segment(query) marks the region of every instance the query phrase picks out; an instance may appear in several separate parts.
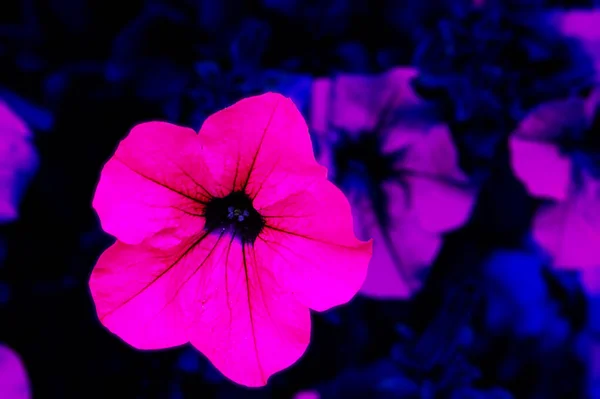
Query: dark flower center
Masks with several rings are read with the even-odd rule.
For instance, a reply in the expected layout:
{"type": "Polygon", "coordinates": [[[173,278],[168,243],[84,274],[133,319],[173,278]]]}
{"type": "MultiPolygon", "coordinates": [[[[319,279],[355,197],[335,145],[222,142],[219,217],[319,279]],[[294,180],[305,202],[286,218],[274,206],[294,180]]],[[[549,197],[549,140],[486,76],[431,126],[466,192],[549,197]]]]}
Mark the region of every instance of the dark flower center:
{"type": "Polygon", "coordinates": [[[362,132],[355,139],[347,134],[342,135],[343,138],[337,143],[333,154],[336,173],[336,178],[338,184],[345,186],[349,184],[359,183],[367,188],[373,185],[377,185],[389,179],[394,177],[394,173],[393,166],[400,154],[382,154],[382,148],[381,141],[378,134],[371,132],[362,132]]]}
{"type": "Polygon", "coordinates": [[[210,232],[216,232],[220,234],[228,232],[235,238],[240,239],[243,244],[253,244],[263,229],[265,225],[264,219],[253,206],[252,199],[245,193],[241,191],[235,191],[222,198],[214,197],[207,202],[204,212],[205,218],[205,229],[210,232]]]}

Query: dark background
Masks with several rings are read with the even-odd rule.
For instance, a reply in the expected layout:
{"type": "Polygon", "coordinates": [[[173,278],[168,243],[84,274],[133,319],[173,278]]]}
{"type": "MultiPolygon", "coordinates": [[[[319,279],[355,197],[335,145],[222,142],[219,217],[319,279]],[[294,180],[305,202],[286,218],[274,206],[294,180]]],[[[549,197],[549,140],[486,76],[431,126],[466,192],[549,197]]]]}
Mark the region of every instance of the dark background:
{"type": "Polygon", "coordinates": [[[32,128],[41,164],[21,204],[19,220],[0,226],[0,340],[20,353],[29,374],[34,398],[287,398],[302,390],[317,390],[323,398],[486,398],[585,399],[594,380],[590,373],[590,338],[595,334],[588,310],[594,302],[582,289],[576,273],[558,272],[523,244],[537,201],[529,197],[508,167],[505,139],[524,112],[543,101],[588,89],[594,73],[591,61],[575,43],[569,42],[537,16],[549,10],[594,7],[593,1],[487,1],[484,7],[475,11],[467,1],[265,0],[261,1],[163,0],[10,0],[0,3],[0,95],[32,128]],[[483,184],[479,200],[470,224],[449,235],[422,291],[409,301],[378,301],[359,296],[349,304],[321,314],[313,313],[313,336],[308,352],[297,364],[272,378],[266,388],[247,390],[228,381],[191,347],[143,353],[127,346],[99,325],[86,282],[98,256],[113,240],[101,230],[90,203],[100,170],[126,132],[137,122],[160,119],[198,128],[206,116],[248,95],[264,92],[275,85],[264,71],[316,78],[343,72],[373,74],[397,66],[413,66],[422,72],[414,87],[433,102],[450,127],[460,149],[462,167],[483,184]],[[535,336],[519,334],[529,316],[509,318],[506,314],[536,315],[549,313],[553,314],[535,336]],[[491,256],[507,265],[497,277],[488,278],[484,260],[491,256]],[[535,285],[543,285],[549,294],[542,304],[529,293],[535,285]],[[493,312],[508,318],[501,329],[489,327],[493,312]],[[501,68],[502,75],[486,73],[490,64],[501,68]],[[450,41],[460,51],[450,55],[444,50],[450,41]],[[454,85],[461,80],[468,82],[459,95],[454,85]],[[482,92],[490,102],[481,105],[482,92]],[[495,295],[497,285],[506,289],[495,295]]]}

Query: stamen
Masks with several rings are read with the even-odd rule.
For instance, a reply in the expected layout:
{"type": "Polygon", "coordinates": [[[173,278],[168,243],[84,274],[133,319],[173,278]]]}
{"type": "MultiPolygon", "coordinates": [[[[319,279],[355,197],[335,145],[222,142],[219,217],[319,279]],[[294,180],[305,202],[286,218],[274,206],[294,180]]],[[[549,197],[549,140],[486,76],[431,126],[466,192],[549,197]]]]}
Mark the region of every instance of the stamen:
{"type": "Polygon", "coordinates": [[[205,224],[205,229],[217,229],[222,232],[229,231],[235,237],[237,237],[246,243],[253,243],[258,235],[262,231],[265,222],[261,215],[255,210],[252,204],[252,200],[244,192],[233,192],[222,198],[213,198],[207,204],[205,210],[206,223],[205,224]]]}

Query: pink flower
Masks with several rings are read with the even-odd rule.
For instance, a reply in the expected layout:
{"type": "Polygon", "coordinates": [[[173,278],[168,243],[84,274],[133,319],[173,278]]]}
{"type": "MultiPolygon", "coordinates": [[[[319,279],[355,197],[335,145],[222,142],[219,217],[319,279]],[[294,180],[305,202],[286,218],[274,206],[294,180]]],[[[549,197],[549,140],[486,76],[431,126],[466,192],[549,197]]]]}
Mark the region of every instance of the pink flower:
{"type": "Polygon", "coordinates": [[[553,102],[540,106],[527,117],[509,139],[511,162],[514,173],[523,183],[531,195],[551,201],[539,207],[533,222],[533,238],[551,257],[555,267],[566,269],[582,270],[584,286],[593,291],[597,285],[597,270],[600,266],[600,180],[600,149],[597,144],[598,134],[595,118],[599,92],[593,92],[587,99],[576,98],[553,102]]]}
{"type": "Polygon", "coordinates": [[[5,399],[27,399],[31,398],[31,394],[26,370],[19,356],[11,349],[4,345],[0,345],[0,398],[5,399]]]}
{"type": "Polygon", "coordinates": [[[373,244],[361,242],[353,235],[350,207],[342,192],[326,180],[326,169],[316,163],[306,124],[293,103],[281,95],[270,93],[245,99],[209,117],[197,135],[193,130],[161,122],[144,123],[133,128],[103,169],[93,203],[105,231],[119,239],[100,258],[91,276],[90,287],[100,320],[111,331],[136,348],[155,349],[175,346],[189,342],[204,354],[227,377],[245,386],[263,386],[272,374],[293,364],[305,352],[310,336],[310,309],[321,311],[349,301],[356,293],[364,280],[373,244]]]}
{"type": "Polygon", "coordinates": [[[349,197],[353,211],[355,232],[361,239],[374,238],[374,252],[366,280],[361,290],[362,294],[378,298],[407,298],[420,287],[420,275],[435,259],[441,246],[443,234],[459,227],[467,221],[475,200],[475,192],[458,166],[457,153],[448,130],[444,125],[434,123],[424,113],[427,109],[411,88],[410,81],[417,73],[409,69],[395,69],[377,76],[344,75],[316,80],[313,87],[312,125],[321,147],[320,161],[329,167],[330,178],[339,183],[349,197]]]}
{"type": "Polygon", "coordinates": [[[37,154],[33,145],[31,132],[23,120],[12,111],[4,101],[0,100],[0,223],[15,221],[18,217],[18,207],[24,194],[28,184],[32,178],[38,166],[37,154]]]}

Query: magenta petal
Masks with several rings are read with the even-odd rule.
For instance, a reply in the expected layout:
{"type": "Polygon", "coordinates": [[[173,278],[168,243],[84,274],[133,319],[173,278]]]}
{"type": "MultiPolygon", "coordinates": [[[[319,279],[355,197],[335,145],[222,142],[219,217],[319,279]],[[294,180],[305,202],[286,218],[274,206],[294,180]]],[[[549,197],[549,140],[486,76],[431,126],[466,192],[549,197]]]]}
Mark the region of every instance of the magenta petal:
{"type": "Polygon", "coordinates": [[[8,222],[17,219],[18,215],[18,207],[26,191],[28,185],[37,170],[39,163],[37,154],[31,141],[27,138],[22,136],[6,134],[0,132],[0,222],[8,222]]]}
{"type": "Polygon", "coordinates": [[[310,124],[312,131],[318,136],[325,134],[329,129],[329,117],[332,98],[331,94],[333,82],[332,78],[317,78],[313,80],[311,93],[310,124]]]}
{"type": "Polygon", "coordinates": [[[359,241],[353,233],[352,215],[348,201],[340,190],[324,178],[300,192],[265,209],[263,213],[267,222],[266,230],[256,243],[257,250],[270,252],[274,263],[274,271],[279,282],[295,295],[301,303],[317,311],[322,311],[347,302],[357,293],[365,278],[369,261],[371,257],[372,243],[359,241]]]}
{"type": "Polygon", "coordinates": [[[405,204],[401,200],[404,196],[403,190],[394,184],[387,184],[385,188],[389,197],[393,199],[388,208],[388,228],[382,228],[376,219],[371,204],[365,199],[353,198],[352,203],[356,229],[360,237],[370,237],[374,239],[373,253],[366,279],[360,291],[363,295],[380,299],[406,299],[419,289],[421,285],[420,277],[435,259],[442,245],[442,239],[440,235],[424,230],[421,226],[415,214],[407,212],[405,204]]]}
{"type": "Polygon", "coordinates": [[[233,381],[243,385],[253,387],[266,385],[269,376],[295,363],[306,350],[310,337],[310,311],[298,302],[295,296],[282,288],[271,273],[269,254],[264,254],[257,248],[243,247],[237,242],[223,237],[215,253],[218,258],[218,266],[197,275],[186,289],[185,295],[187,303],[186,307],[194,316],[190,318],[187,331],[192,344],[210,359],[217,369],[233,381]]]}
{"type": "Polygon", "coordinates": [[[570,128],[582,128],[590,123],[590,116],[586,108],[586,102],[590,101],[579,98],[568,98],[570,99],[550,101],[539,106],[527,115],[520,123],[517,129],[513,134],[522,138],[535,141],[550,141],[558,139],[570,128]]]}
{"type": "Polygon", "coordinates": [[[4,345],[0,345],[0,398],[5,399],[31,399],[31,392],[26,370],[19,356],[11,349],[4,345]]]}
{"type": "Polygon", "coordinates": [[[560,200],[564,200],[568,192],[572,169],[572,163],[566,155],[560,153],[560,149],[556,142],[561,136],[570,130],[584,129],[590,122],[585,100],[579,99],[568,99],[549,102],[538,107],[527,116],[509,139],[509,146],[511,166],[515,175],[525,186],[530,194],[537,197],[560,200]]]}
{"type": "Polygon", "coordinates": [[[279,94],[269,93],[263,95],[247,98],[210,116],[202,126],[199,135],[206,149],[205,160],[219,184],[219,195],[224,195],[234,190],[244,189],[255,199],[257,208],[268,202],[275,202],[287,193],[272,189],[265,193],[268,185],[271,189],[288,173],[308,175],[314,174],[321,177],[325,176],[326,171],[316,163],[307,125],[298,109],[291,100],[279,94]]]}
{"type": "Polygon", "coordinates": [[[320,399],[320,394],[316,391],[312,391],[308,390],[310,391],[302,391],[298,392],[294,395],[293,399],[320,399]]]}
{"type": "Polygon", "coordinates": [[[99,216],[103,229],[127,244],[138,244],[162,230],[170,229],[173,234],[164,236],[156,246],[169,246],[178,244],[182,239],[199,232],[204,225],[200,216],[203,202],[215,185],[208,169],[203,162],[203,151],[199,140],[194,130],[160,122],[138,124],[120,144],[115,154],[107,163],[103,169],[93,201],[93,206],[99,216]]]}
{"type": "Polygon", "coordinates": [[[600,296],[600,261],[595,267],[584,268],[581,274],[581,283],[584,290],[589,296],[600,296]]]}
{"type": "Polygon", "coordinates": [[[5,103],[0,100],[0,223],[14,221],[18,216],[18,208],[28,185],[34,175],[39,163],[37,154],[31,140],[32,136],[25,123],[15,114],[11,111],[5,103]]]}
{"type": "Polygon", "coordinates": [[[600,33],[598,27],[600,24],[600,11],[596,10],[577,10],[573,11],[569,11],[556,13],[556,27],[566,36],[577,39],[581,43],[588,53],[597,64],[600,62],[600,33]]]}
{"type": "Polygon", "coordinates": [[[538,210],[533,223],[533,235],[537,242],[552,256],[554,265],[561,268],[575,268],[584,270],[590,268],[600,267],[600,216],[597,212],[600,205],[600,199],[598,195],[598,183],[586,184],[582,190],[570,196],[568,200],[556,204],[544,206],[538,210]]]}
{"type": "Polygon", "coordinates": [[[16,114],[12,111],[8,105],[4,101],[0,100],[0,125],[2,129],[0,134],[5,135],[10,135],[24,137],[30,137],[32,136],[31,132],[25,122],[16,114]]]}
{"type": "Polygon", "coordinates": [[[460,169],[458,163],[458,155],[447,126],[439,125],[427,131],[422,132],[419,140],[415,140],[406,150],[406,154],[397,166],[404,175],[409,187],[410,203],[406,205],[413,210],[421,225],[425,230],[436,233],[440,233],[452,230],[462,226],[469,218],[476,199],[476,189],[467,184],[467,178],[460,169]]]}
{"type": "Polygon", "coordinates": [[[180,295],[184,285],[200,268],[210,261],[209,254],[216,244],[216,238],[209,235],[202,240],[188,241],[166,251],[142,244],[132,245],[117,242],[101,255],[92,273],[89,284],[99,318],[105,327],[131,345],[140,349],[156,349],[180,345],[188,341],[185,333],[184,310],[181,306],[180,295]]]}
{"type": "Polygon", "coordinates": [[[422,104],[422,100],[417,97],[410,83],[412,78],[417,74],[416,70],[409,68],[395,68],[387,72],[377,75],[340,75],[333,79],[316,79],[313,84],[313,89],[311,115],[311,125],[317,135],[327,134],[331,127],[342,130],[350,134],[373,130],[380,121],[383,114],[389,113],[386,117],[393,121],[393,111],[400,107],[408,107],[422,104]]]}
{"type": "Polygon", "coordinates": [[[462,187],[458,183],[453,184],[449,182],[440,181],[424,178],[413,177],[407,179],[410,189],[411,206],[418,220],[420,225],[424,230],[436,233],[442,233],[453,230],[460,227],[466,223],[470,216],[475,203],[476,197],[474,189],[462,187]]]}
{"type": "Polygon", "coordinates": [[[527,140],[514,135],[509,140],[510,160],[512,169],[516,177],[523,183],[530,194],[537,197],[559,200],[563,200],[566,198],[570,184],[572,164],[570,159],[560,153],[560,149],[555,145],[548,142],[539,142],[527,140]]]}

